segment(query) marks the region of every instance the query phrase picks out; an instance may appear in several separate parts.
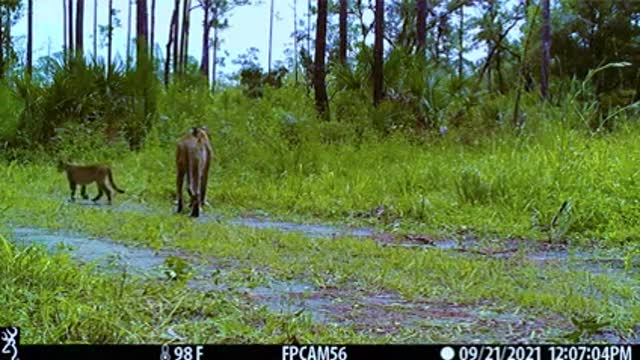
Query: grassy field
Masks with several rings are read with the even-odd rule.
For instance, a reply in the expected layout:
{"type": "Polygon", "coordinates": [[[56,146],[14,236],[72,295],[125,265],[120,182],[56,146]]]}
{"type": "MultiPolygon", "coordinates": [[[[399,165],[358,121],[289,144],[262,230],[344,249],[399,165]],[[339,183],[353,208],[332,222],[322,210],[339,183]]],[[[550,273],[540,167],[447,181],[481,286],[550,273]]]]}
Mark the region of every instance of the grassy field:
{"type": "Polygon", "coordinates": [[[336,342],[348,339],[372,342],[389,341],[382,337],[362,337],[346,328],[332,328],[311,323],[306,316],[287,316],[269,313],[264,307],[252,305],[238,293],[230,292],[196,291],[185,287],[183,282],[175,281],[148,280],[125,273],[103,274],[92,265],[79,266],[65,253],[47,254],[39,247],[14,246],[4,234],[0,239],[0,274],[3,280],[0,293],[4,300],[0,323],[21,326],[23,343],[65,343],[152,343],[182,341],[205,343],[279,343],[297,341],[317,341],[336,342]]]}
{"type": "Polygon", "coordinates": [[[519,332],[539,341],[550,341],[577,330],[579,334],[605,329],[626,337],[640,320],[640,303],[634,283],[640,208],[638,190],[640,150],[635,146],[640,130],[631,122],[608,134],[590,134],[565,123],[551,121],[559,110],[541,109],[525,134],[518,136],[498,126],[484,133],[468,129],[456,129],[443,136],[380,135],[349,122],[319,123],[309,117],[309,103],[289,108],[285,94],[273,93],[260,101],[249,100],[231,91],[215,97],[184,96],[162,109],[165,120],[160,120],[140,152],[129,152],[123,143],[106,144],[101,138],[82,131],[59,138],[59,155],[31,150],[18,160],[0,163],[0,212],[4,220],[3,278],[11,279],[1,291],[7,298],[10,317],[0,321],[47,331],[25,333],[25,342],[131,342],[160,341],[169,327],[194,342],[280,342],[287,341],[392,342],[470,340],[478,330],[492,332],[492,323],[469,320],[469,326],[447,330],[432,323],[375,331],[379,324],[367,323],[336,326],[255,308],[255,304],[234,293],[204,292],[165,282],[135,279],[117,283],[118,276],[79,267],[66,257],[8,245],[12,227],[18,226],[70,231],[152,249],[181,251],[187,264],[203,257],[212,263],[223,261],[224,282],[235,286],[268,284],[272,281],[308,283],[326,295],[327,289],[344,290],[347,297],[367,292],[373,297],[391,293],[407,303],[471,308],[520,313],[528,322],[543,319],[548,333],[534,334],[525,328],[519,332]],[[226,220],[248,214],[266,215],[273,219],[364,225],[395,235],[416,234],[455,239],[471,235],[484,240],[529,240],[566,244],[576,249],[608,248],[616,261],[625,263],[623,280],[560,263],[544,266],[517,256],[503,259],[465,254],[440,249],[389,247],[367,238],[312,239],[298,234],[233,226],[226,220]],[[172,213],[174,194],[174,140],[191,124],[205,123],[211,129],[215,156],[209,187],[210,207],[205,218],[197,221],[172,213]],[[128,193],[116,196],[114,207],[69,204],[66,179],[54,169],[55,160],[66,155],[78,162],[108,161],[112,164],[116,183],[128,193]]]}
{"type": "MultiPolygon", "coordinates": [[[[209,196],[215,209],[226,212],[257,211],[284,218],[315,218],[327,221],[349,222],[384,227],[387,231],[419,232],[446,236],[460,232],[472,232],[480,236],[519,237],[557,241],[571,240],[583,243],[594,239],[603,244],[635,243],[640,224],[639,209],[640,149],[635,145],[640,129],[632,122],[622,123],[614,133],[590,133],[555,119],[563,116],[560,108],[530,108],[529,112],[537,111],[526,132],[518,137],[510,129],[497,126],[490,131],[467,128],[455,129],[443,137],[428,135],[419,138],[400,133],[384,136],[350,123],[319,123],[308,114],[313,112],[300,104],[293,108],[282,99],[289,94],[276,93],[261,101],[249,100],[231,91],[212,99],[186,96],[164,109],[165,118],[155,127],[142,151],[134,153],[128,151],[124,143],[106,143],[101,136],[86,129],[71,131],[60,136],[56,156],[44,150],[27,152],[23,158],[36,159],[26,167],[8,163],[8,181],[20,181],[31,174],[47,178],[42,182],[29,180],[29,186],[44,194],[64,192],[66,187],[63,177],[52,172],[57,157],[68,156],[78,162],[108,161],[114,166],[116,181],[128,190],[127,199],[168,208],[175,194],[175,140],[192,124],[206,124],[211,130],[215,156],[209,187],[209,196]],[[203,113],[190,114],[194,109],[204,109],[203,113]]],[[[11,185],[2,191],[9,192],[20,190],[11,185]]]]}
{"type": "MultiPolygon", "coordinates": [[[[235,260],[235,267],[222,266],[225,276],[214,280],[236,286],[249,283],[253,286],[267,285],[274,280],[312,283],[317,288],[347,289],[351,292],[396,293],[409,302],[461,304],[481,309],[486,301],[503,310],[514,308],[536,318],[561,317],[596,318],[599,322],[612,321],[612,328],[622,331],[630,330],[640,319],[640,309],[635,292],[628,282],[614,281],[606,276],[559,266],[542,268],[522,259],[502,260],[463,256],[441,250],[426,251],[380,246],[372,240],[352,239],[309,239],[298,235],[236,227],[209,221],[191,224],[191,219],[169,214],[166,210],[150,208],[147,212],[123,209],[119,211],[66,204],[62,201],[37,199],[30,196],[13,195],[4,213],[5,219],[11,219],[11,225],[70,230],[156,249],[177,249],[185,251],[184,259],[189,262],[204,256],[211,262],[235,260]]],[[[225,336],[209,335],[206,330],[182,324],[168,304],[179,304],[186,299],[192,300],[192,315],[216,328],[221,325],[206,309],[213,298],[218,300],[210,306],[220,312],[218,302],[238,302],[233,296],[223,293],[205,296],[176,286],[157,284],[144,285],[156,290],[144,290],[136,283],[119,284],[107,275],[94,276],[84,271],[77,272],[66,257],[47,258],[39,252],[13,250],[5,245],[7,259],[15,258],[19,266],[14,267],[9,260],[5,268],[11,281],[6,294],[12,294],[8,313],[24,314],[24,318],[6,320],[20,324],[30,318],[25,327],[36,328],[49,320],[51,330],[30,338],[27,332],[27,341],[77,341],[132,342],[157,340],[162,335],[148,330],[145,326],[167,328],[169,321],[189,338],[217,342],[221,341],[262,342],[285,341],[283,337],[261,328],[243,335],[248,329],[239,325],[238,334],[225,336]],[[80,325],[100,326],[102,330],[87,338],[80,325]],[[70,321],[78,328],[76,333],[56,333],[66,328],[70,321]],[[72,314],[52,316],[60,306],[72,314]],[[143,295],[152,305],[139,304],[135,299],[143,295]],[[65,294],[63,303],[54,302],[57,292],[65,294]],[[73,291],[67,290],[75,282],[88,286],[73,287],[73,291]],[[88,299],[92,305],[74,307],[88,299]],[[39,314],[36,318],[25,309],[32,309],[39,314]],[[103,312],[88,316],[96,308],[103,312]],[[25,289],[21,286],[24,282],[31,284],[25,289]],[[123,317],[131,320],[118,323],[123,317]],[[129,309],[123,315],[119,309],[129,309]],[[152,311],[157,306],[162,312],[152,311]],[[129,302],[138,304],[130,308],[129,302]]],[[[385,340],[369,328],[350,331],[348,326],[324,332],[317,330],[308,322],[293,332],[299,338],[317,342],[329,339],[352,342],[385,340]]],[[[228,321],[246,324],[254,316],[269,322],[268,312],[257,315],[247,306],[236,305],[234,314],[220,314],[228,321]]],[[[413,340],[438,339],[443,333],[440,328],[415,328],[413,340]]],[[[391,333],[386,341],[401,341],[407,334],[391,333]]],[[[458,338],[469,339],[470,334],[463,332],[458,338]]],[[[289,325],[291,319],[285,318],[280,320],[289,325]]]]}

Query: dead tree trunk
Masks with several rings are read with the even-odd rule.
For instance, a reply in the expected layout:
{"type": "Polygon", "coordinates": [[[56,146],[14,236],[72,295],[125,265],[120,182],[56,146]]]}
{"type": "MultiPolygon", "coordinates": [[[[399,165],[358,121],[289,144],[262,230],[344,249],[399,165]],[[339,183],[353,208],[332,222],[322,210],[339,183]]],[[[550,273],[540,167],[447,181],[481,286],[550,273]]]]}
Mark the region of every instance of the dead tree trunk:
{"type": "Polygon", "coordinates": [[[314,74],[315,100],[316,106],[319,116],[325,120],[329,120],[328,96],[327,95],[325,80],[325,63],[326,41],[327,15],[327,0],[318,0],[318,9],[316,31],[316,49],[315,47],[314,74]]]}

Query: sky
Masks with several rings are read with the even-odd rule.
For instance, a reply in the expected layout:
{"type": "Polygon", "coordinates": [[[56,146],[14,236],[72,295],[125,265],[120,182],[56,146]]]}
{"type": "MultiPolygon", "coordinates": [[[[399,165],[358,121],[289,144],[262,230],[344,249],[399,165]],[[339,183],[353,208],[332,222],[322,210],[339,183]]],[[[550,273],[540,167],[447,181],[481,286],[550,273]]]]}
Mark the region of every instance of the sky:
{"type": "MultiPolygon", "coordinates": [[[[269,0],[260,0],[257,5],[245,6],[234,9],[228,17],[230,26],[221,32],[219,36],[221,40],[219,55],[226,58],[224,66],[217,69],[219,73],[231,74],[239,69],[232,61],[252,47],[259,49],[259,62],[263,69],[267,68],[269,32],[269,0]]],[[[58,52],[63,48],[63,0],[33,0],[34,10],[34,59],[58,52]]],[[[294,19],[293,0],[274,0],[275,16],[273,30],[272,64],[286,60],[285,50],[293,48],[292,34],[294,29],[294,19]]],[[[170,0],[156,0],[155,43],[164,51],[166,45],[174,2],[170,0]]],[[[122,25],[114,31],[113,37],[114,47],[113,54],[123,59],[126,52],[126,42],[128,7],[128,0],[113,0],[114,9],[119,10],[118,16],[122,25]]],[[[189,55],[199,60],[201,56],[203,10],[195,7],[191,12],[189,43],[189,55]]],[[[93,47],[94,0],[85,0],[84,21],[84,42],[85,52],[88,56],[92,55],[93,47]]],[[[12,35],[22,38],[18,45],[25,49],[27,26],[26,15],[12,28],[12,35]]],[[[108,24],[108,0],[97,0],[98,10],[98,26],[108,24]]],[[[297,11],[298,21],[306,21],[306,12],[307,0],[298,0],[297,11]]],[[[100,36],[98,36],[98,57],[106,57],[107,49],[100,44],[100,36]]],[[[132,10],[132,36],[135,36],[135,0],[132,10]]],[[[467,59],[480,57],[480,53],[475,52],[464,54],[467,59]]],[[[199,0],[192,0],[192,7],[197,4],[199,0]]],[[[136,46],[132,41],[132,53],[136,46]]]]}
{"type": "MultiPolygon", "coordinates": [[[[241,7],[233,9],[229,17],[229,27],[222,31],[219,36],[222,42],[219,49],[219,54],[224,57],[224,52],[229,52],[224,67],[219,70],[225,73],[233,72],[238,68],[230,62],[251,47],[258,47],[260,65],[266,69],[268,60],[269,22],[269,1],[262,0],[261,4],[241,7]]],[[[33,0],[34,12],[33,50],[35,58],[61,51],[63,44],[63,0],[33,0]]],[[[294,47],[291,36],[294,26],[293,1],[285,0],[276,0],[274,4],[275,16],[273,30],[272,63],[285,60],[285,49],[294,47]]],[[[155,43],[164,51],[168,37],[173,4],[171,0],[156,0],[155,43]]],[[[126,51],[126,43],[128,8],[128,0],[113,0],[114,9],[121,11],[117,15],[121,22],[121,27],[114,30],[113,38],[114,46],[113,54],[123,58],[126,51]]],[[[199,60],[202,52],[202,31],[203,11],[199,8],[191,10],[189,44],[189,55],[199,60]]],[[[92,55],[93,47],[94,0],[85,0],[84,19],[84,47],[86,55],[92,55]]],[[[27,22],[25,10],[24,15],[12,29],[12,36],[23,37],[19,44],[22,48],[26,44],[27,22]]],[[[98,26],[108,24],[108,0],[98,0],[98,26]]],[[[306,13],[306,1],[300,0],[298,6],[298,17],[306,13]]],[[[107,49],[100,46],[100,38],[98,34],[98,56],[106,57],[107,49]]],[[[135,36],[135,2],[132,8],[132,36],[135,36]]],[[[197,4],[198,0],[192,0],[192,7],[197,4]]],[[[136,50],[132,42],[132,52],[136,50]]],[[[149,7],[151,1],[147,0],[149,7]]]]}

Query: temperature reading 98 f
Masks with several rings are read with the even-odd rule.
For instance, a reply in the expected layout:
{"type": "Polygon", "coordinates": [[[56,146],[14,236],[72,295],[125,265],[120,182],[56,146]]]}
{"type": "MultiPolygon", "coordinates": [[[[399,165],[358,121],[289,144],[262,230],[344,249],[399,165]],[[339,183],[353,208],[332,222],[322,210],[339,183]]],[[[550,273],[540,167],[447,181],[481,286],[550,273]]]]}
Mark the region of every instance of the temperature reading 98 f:
{"type": "Polygon", "coordinates": [[[203,346],[183,346],[177,345],[171,347],[165,344],[162,347],[160,359],[163,360],[201,360],[203,357],[203,346]]]}

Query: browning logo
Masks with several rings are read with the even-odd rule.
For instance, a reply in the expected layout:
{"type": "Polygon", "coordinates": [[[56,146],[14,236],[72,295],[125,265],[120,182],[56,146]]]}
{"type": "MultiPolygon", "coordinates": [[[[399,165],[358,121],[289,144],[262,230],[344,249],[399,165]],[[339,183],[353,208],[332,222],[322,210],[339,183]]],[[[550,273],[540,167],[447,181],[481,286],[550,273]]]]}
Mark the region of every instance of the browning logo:
{"type": "Polygon", "coordinates": [[[20,337],[20,329],[17,327],[0,327],[0,344],[2,347],[0,353],[0,360],[19,360],[18,355],[18,348],[20,337]]]}

